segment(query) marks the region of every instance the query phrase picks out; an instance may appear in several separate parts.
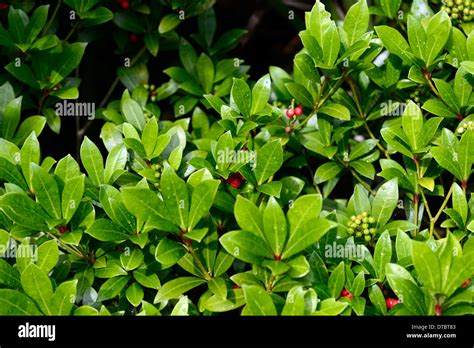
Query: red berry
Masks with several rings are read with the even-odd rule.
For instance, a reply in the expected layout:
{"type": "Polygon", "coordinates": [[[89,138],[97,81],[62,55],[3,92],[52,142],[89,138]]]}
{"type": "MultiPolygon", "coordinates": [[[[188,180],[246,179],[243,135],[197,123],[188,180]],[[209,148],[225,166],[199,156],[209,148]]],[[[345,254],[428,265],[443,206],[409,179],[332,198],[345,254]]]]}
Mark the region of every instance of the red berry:
{"type": "Polygon", "coordinates": [[[293,108],[289,108],[288,110],[287,108],[286,115],[289,118],[293,118],[295,113],[295,112],[293,108]]]}
{"type": "Polygon", "coordinates": [[[126,10],[129,9],[130,5],[128,0],[118,0],[118,1],[120,4],[122,8],[122,9],[126,10]]]}
{"type": "Polygon", "coordinates": [[[133,33],[130,33],[128,38],[129,42],[133,44],[138,42],[140,38],[139,37],[139,36],[133,33]]]}
{"type": "Polygon", "coordinates": [[[8,3],[3,2],[1,3],[0,4],[0,10],[4,10],[8,9],[9,5],[8,3]]]}
{"type": "Polygon", "coordinates": [[[341,292],[340,297],[345,297],[349,299],[353,298],[353,295],[344,288],[341,292]]]}
{"type": "Polygon", "coordinates": [[[239,178],[235,178],[236,177],[232,178],[229,178],[228,181],[231,186],[235,188],[240,188],[241,184],[241,182],[239,178]]]}
{"type": "Polygon", "coordinates": [[[237,284],[235,284],[231,287],[234,289],[240,289],[241,287],[237,284]]]}
{"type": "Polygon", "coordinates": [[[399,304],[399,300],[390,298],[386,300],[386,305],[388,309],[390,309],[396,305],[399,304]]]}
{"type": "Polygon", "coordinates": [[[464,282],[463,283],[461,286],[463,288],[467,287],[470,283],[471,282],[471,278],[468,279],[464,282]]]}
{"type": "Polygon", "coordinates": [[[294,114],[297,116],[301,116],[303,112],[303,110],[301,106],[297,106],[294,110],[294,114]]]}

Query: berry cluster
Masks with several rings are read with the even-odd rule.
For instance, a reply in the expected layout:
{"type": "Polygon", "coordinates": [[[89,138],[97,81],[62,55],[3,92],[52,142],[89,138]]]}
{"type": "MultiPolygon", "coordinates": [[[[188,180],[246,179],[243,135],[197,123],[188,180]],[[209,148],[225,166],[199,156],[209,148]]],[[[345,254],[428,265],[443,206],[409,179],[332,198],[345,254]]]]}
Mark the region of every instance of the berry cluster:
{"type": "Polygon", "coordinates": [[[286,110],[286,115],[288,118],[292,118],[295,116],[301,116],[303,112],[303,110],[301,106],[299,105],[295,107],[291,106],[286,110]]]}
{"type": "Polygon", "coordinates": [[[474,122],[472,121],[462,121],[457,129],[457,133],[460,135],[461,135],[468,130],[474,130],[474,122]]]}
{"type": "Polygon", "coordinates": [[[375,218],[369,216],[367,212],[363,212],[362,214],[356,215],[351,216],[351,221],[347,222],[348,229],[348,233],[357,237],[363,237],[367,241],[371,240],[376,231],[375,227],[371,227],[375,222],[375,218]]]}
{"type": "Polygon", "coordinates": [[[444,0],[442,8],[440,9],[444,11],[454,20],[462,22],[470,22],[474,17],[474,9],[472,5],[472,0],[444,0]]]}
{"type": "Polygon", "coordinates": [[[119,4],[122,8],[122,9],[126,10],[129,9],[130,5],[129,0],[117,0],[117,4],[118,2],[119,4]]]}
{"type": "Polygon", "coordinates": [[[145,89],[150,90],[149,95],[152,102],[156,102],[157,100],[157,95],[156,86],[154,84],[150,85],[146,84],[144,85],[145,89]]]}
{"type": "Polygon", "coordinates": [[[241,187],[242,183],[243,183],[246,181],[244,177],[239,173],[238,172],[229,176],[225,181],[231,185],[233,187],[237,189],[241,187]]]}

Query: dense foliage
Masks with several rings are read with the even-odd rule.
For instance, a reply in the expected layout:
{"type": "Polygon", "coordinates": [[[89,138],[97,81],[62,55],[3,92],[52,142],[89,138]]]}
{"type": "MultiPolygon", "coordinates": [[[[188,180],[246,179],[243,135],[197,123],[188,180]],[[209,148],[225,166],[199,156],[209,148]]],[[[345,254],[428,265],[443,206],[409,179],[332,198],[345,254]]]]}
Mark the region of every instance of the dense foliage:
{"type": "Polygon", "coordinates": [[[292,73],[272,65],[265,76],[251,79],[243,61],[228,54],[246,32],[236,28],[217,36],[213,1],[57,0],[54,8],[31,1],[2,2],[0,13],[5,14],[0,31],[0,57],[5,69],[0,72],[0,272],[0,315],[215,315],[222,312],[249,315],[473,315],[474,221],[471,173],[474,160],[474,93],[474,39],[471,0],[436,2],[390,0],[358,1],[349,8],[344,19],[336,22],[320,0],[305,15],[306,29],[299,34],[304,47],[295,57],[292,73]],[[117,54],[126,57],[109,94],[89,114],[71,110],[72,116],[95,116],[80,120],[80,155],[54,159],[41,152],[43,127],[61,132],[61,119],[79,96],[80,64],[87,47],[109,29],[117,54]],[[150,81],[147,66],[164,49],[177,57],[164,72],[170,79],[162,83],[150,81]],[[181,22],[196,17],[197,32],[186,39],[178,35],[181,22]],[[83,136],[92,122],[101,126],[102,145],[83,136]],[[67,14],[71,30],[64,36],[58,14],[67,14]],[[108,100],[120,82],[126,87],[119,100],[108,100]],[[163,110],[173,110],[173,117],[163,117],[163,110]]]}

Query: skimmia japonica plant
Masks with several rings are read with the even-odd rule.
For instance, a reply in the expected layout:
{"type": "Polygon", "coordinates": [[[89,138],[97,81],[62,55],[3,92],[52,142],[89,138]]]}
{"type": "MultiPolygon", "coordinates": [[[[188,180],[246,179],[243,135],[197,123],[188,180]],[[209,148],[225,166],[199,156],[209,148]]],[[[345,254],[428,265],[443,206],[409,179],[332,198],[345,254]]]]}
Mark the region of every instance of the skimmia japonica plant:
{"type": "Polygon", "coordinates": [[[1,2],[0,53],[0,248],[0,315],[217,315],[226,311],[239,315],[473,315],[474,237],[474,204],[471,175],[474,158],[474,54],[473,7],[470,0],[454,1],[354,0],[341,17],[327,2],[316,1],[304,16],[305,28],[299,34],[303,47],[295,56],[291,72],[272,65],[264,76],[251,76],[243,60],[231,55],[245,30],[218,31],[214,1],[143,0],[100,1],[67,0],[39,6],[38,1],[1,2]],[[93,45],[104,41],[104,34],[114,47],[109,51],[123,59],[107,95],[96,103],[79,103],[79,86],[97,76],[83,76],[79,68],[93,45]],[[77,116],[78,153],[55,159],[43,150],[50,134],[63,132],[62,116],[77,116]],[[155,58],[170,62],[159,78],[150,78],[149,69],[155,58]],[[87,133],[91,125],[100,129],[100,138],[87,133]],[[194,34],[182,34],[180,27],[193,27],[194,34]]]}

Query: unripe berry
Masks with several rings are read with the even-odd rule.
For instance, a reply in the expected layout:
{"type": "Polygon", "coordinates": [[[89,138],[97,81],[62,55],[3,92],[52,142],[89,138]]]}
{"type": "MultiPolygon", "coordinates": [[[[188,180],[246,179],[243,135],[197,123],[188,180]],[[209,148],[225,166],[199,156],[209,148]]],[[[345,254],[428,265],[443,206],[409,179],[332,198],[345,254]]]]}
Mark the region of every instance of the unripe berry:
{"type": "Polygon", "coordinates": [[[353,233],[354,235],[354,229],[350,228],[348,229],[348,233],[352,235],[353,233]]]}
{"type": "Polygon", "coordinates": [[[351,218],[352,221],[355,221],[356,220],[356,216],[354,215],[352,215],[351,218]]]}
{"type": "Polygon", "coordinates": [[[367,221],[371,224],[375,223],[375,218],[373,217],[369,217],[369,221],[367,221]]]}
{"type": "Polygon", "coordinates": [[[363,218],[364,217],[367,217],[368,215],[369,214],[365,211],[361,214],[363,218]]]}
{"type": "Polygon", "coordinates": [[[370,228],[369,231],[371,234],[375,234],[376,230],[375,228],[370,228]]]}
{"type": "Polygon", "coordinates": [[[368,235],[369,233],[369,229],[364,229],[363,232],[364,235],[368,235]]]}
{"type": "Polygon", "coordinates": [[[365,235],[364,238],[368,243],[371,239],[371,236],[369,235],[365,235]]]}
{"type": "Polygon", "coordinates": [[[367,223],[363,223],[362,226],[363,229],[367,229],[368,228],[368,224],[367,223]]]}
{"type": "Polygon", "coordinates": [[[366,224],[368,223],[369,219],[366,217],[365,216],[362,220],[363,223],[366,224]]]}
{"type": "Polygon", "coordinates": [[[362,232],[357,232],[356,235],[358,237],[362,237],[362,232]]]}

